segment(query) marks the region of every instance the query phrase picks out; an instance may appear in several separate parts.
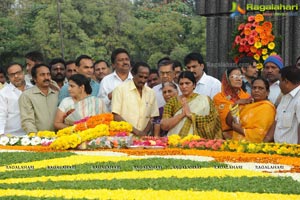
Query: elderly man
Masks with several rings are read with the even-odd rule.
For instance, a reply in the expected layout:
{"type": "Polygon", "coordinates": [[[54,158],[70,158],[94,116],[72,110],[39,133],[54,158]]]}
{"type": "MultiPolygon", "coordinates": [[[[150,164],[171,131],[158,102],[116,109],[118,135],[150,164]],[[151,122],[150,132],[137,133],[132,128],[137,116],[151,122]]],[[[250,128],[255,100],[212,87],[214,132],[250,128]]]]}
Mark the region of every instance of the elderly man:
{"type": "Polygon", "coordinates": [[[22,127],[26,133],[42,131],[47,130],[54,131],[54,127],[53,123],[57,106],[58,92],[50,88],[51,78],[49,66],[41,63],[34,66],[31,70],[32,77],[35,84],[35,86],[23,92],[19,99],[19,106],[21,114],[21,119],[22,127]]]}
{"type": "Polygon", "coordinates": [[[111,109],[112,91],[118,86],[132,79],[132,75],[130,72],[131,69],[130,56],[129,54],[125,49],[119,48],[113,51],[111,55],[111,60],[112,66],[115,70],[114,72],[104,77],[101,82],[98,95],[101,98],[103,98],[108,109],[110,111],[111,109]]]}
{"type": "Polygon", "coordinates": [[[0,92],[0,134],[8,133],[16,136],[20,136],[26,134],[24,130],[22,129],[21,124],[20,112],[18,100],[23,91],[31,87],[30,85],[26,84],[23,70],[21,64],[15,63],[9,65],[7,69],[7,73],[10,83],[5,86],[0,92]]]}
{"type": "Polygon", "coordinates": [[[152,89],[145,85],[147,81],[150,72],[150,68],[147,63],[141,62],[137,62],[134,66],[132,70],[133,80],[128,81],[119,86],[115,88],[112,94],[112,112],[116,121],[126,121],[133,125],[133,134],[141,136],[146,135],[150,132],[152,125],[152,118],[158,116],[159,113],[154,92],[152,89]]]}
{"type": "Polygon", "coordinates": [[[265,78],[269,81],[270,87],[270,93],[268,97],[269,100],[277,107],[280,101],[282,94],[281,96],[281,91],[279,86],[280,70],[284,67],[282,58],[278,55],[273,55],[275,56],[269,56],[264,62],[263,74],[265,78]]]}
{"type": "Polygon", "coordinates": [[[162,86],[163,83],[170,82],[174,82],[175,74],[173,67],[173,61],[165,59],[159,62],[158,63],[158,69],[160,80],[161,78],[161,83],[153,87],[154,92],[155,91],[157,102],[157,104],[159,108],[164,106],[166,102],[165,101],[163,97],[162,86]]]}

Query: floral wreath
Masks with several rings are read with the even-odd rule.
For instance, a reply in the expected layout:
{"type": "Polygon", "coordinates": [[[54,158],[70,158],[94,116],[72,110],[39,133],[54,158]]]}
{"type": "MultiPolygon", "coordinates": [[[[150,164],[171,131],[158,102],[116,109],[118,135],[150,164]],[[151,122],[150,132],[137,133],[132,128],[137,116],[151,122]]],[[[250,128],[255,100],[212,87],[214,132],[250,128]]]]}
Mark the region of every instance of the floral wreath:
{"type": "Polygon", "coordinates": [[[239,59],[245,56],[249,56],[254,58],[257,62],[257,69],[262,69],[264,60],[265,60],[271,55],[276,55],[279,49],[278,40],[274,35],[272,30],[273,24],[269,21],[265,21],[263,14],[258,14],[254,16],[249,16],[245,22],[238,25],[237,31],[234,35],[234,40],[232,48],[231,53],[236,64],[239,59]]]}

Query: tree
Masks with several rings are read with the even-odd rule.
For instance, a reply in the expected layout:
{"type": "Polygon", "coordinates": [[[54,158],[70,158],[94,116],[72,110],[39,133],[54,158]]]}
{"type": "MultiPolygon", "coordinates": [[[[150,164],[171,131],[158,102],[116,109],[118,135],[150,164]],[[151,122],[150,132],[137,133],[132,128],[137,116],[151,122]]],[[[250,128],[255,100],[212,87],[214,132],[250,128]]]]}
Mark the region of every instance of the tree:
{"type": "Polygon", "coordinates": [[[76,0],[19,0],[17,5],[14,0],[3,0],[1,5],[5,5],[7,8],[2,10],[8,15],[0,14],[0,54],[1,64],[6,64],[12,61],[23,61],[24,54],[33,50],[40,50],[45,56],[46,60],[50,60],[54,57],[60,57],[61,53],[61,48],[60,41],[63,39],[65,60],[74,59],[81,54],[87,54],[91,56],[95,59],[104,59],[109,61],[111,52],[116,48],[121,47],[127,49],[130,53],[133,60],[141,60],[150,62],[152,66],[156,63],[155,59],[160,59],[159,55],[166,55],[174,57],[173,59],[182,60],[182,56],[191,51],[198,51],[204,53],[205,45],[205,21],[200,17],[194,15],[192,4],[192,0],[185,2],[177,0],[172,1],[167,4],[161,1],[142,0],[133,4],[130,0],[85,0],[87,1],[76,0]],[[61,38],[58,20],[58,12],[57,5],[58,1],[60,2],[60,10],[61,22],[63,33],[61,38]]]}

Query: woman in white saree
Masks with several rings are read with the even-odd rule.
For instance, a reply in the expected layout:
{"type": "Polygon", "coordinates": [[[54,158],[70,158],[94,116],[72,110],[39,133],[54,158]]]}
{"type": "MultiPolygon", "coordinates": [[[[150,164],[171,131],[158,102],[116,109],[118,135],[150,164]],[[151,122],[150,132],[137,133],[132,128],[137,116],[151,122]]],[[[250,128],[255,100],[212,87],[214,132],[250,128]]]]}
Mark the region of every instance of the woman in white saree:
{"type": "Polygon", "coordinates": [[[193,92],[196,85],[196,80],[193,73],[188,71],[185,71],[180,74],[179,79],[179,87],[182,93],[180,96],[171,98],[167,103],[164,108],[163,116],[161,122],[161,129],[168,131],[168,135],[177,134],[181,136],[185,136],[189,134],[193,134],[198,135],[201,137],[209,139],[222,138],[220,120],[218,114],[212,101],[208,96],[198,94],[193,92]]]}
{"type": "Polygon", "coordinates": [[[90,95],[92,90],[89,79],[83,75],[79,74],[74,74],[69,79],[69,85],[68,89],[70,96],[63,99],[59,106],[57,110],[55,119],[54,123],[54,127],[59,130],[69,126],[73,125],[75,121],[91,116],[107,112],[106,107],[102,99],[90,95]]]}

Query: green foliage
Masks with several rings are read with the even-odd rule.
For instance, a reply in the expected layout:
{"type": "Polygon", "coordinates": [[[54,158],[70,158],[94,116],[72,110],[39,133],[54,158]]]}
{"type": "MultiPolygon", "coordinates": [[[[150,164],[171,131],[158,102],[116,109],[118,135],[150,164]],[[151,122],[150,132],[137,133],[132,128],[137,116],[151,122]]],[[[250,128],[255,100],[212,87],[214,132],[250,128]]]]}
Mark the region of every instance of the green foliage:
{"type": "Polygon", "coordinates": [[[47,159],[63,157],[66,157],[74,154],[75,153],[67,152],[60,152],[52,153],[54,152],[49,153],[47,152],[43,153],[29,152],[23,153],[25,152],[2,152],[4,153],[0,153],[0,166],[3,166],[11,164],[28,162],[37,161],[47,159]]]}
{"type": "Polygon", "coordinates": [[[26,190],[39,188],[40,189],[106,189],[113,190],[117,189],[134,190],[145,190],[149,188],[156,190],[190,190],[191,188],[195,191],[208,191],[215,190],[227,192],[239,192],[262,193],[296,194],[299,194],[300,183],[294,180],[290,177],[219,177],[197,178],[180,178],[173,177],[169,178],[151,178],[135,179],[123,179],[101,180],[96,180],[76,181],[76,185],[73,181],[53,181],[29,183],[11,184],[0,184],[0,187],[4,189],[22,189],[26,190]]]}
{"type": "Polygon", "coordinates": [[[166,4],[161,1],[137,1],[133,4],[130,0],[88,0],[84,1],[78,0],[65,0],[61,1],[53,0],[19,0],[19,5],[11,6],[14,2],[13,0],[1,1],[0,5],[4,6],[0,15],[0,65],[5,65],[13,61],[24,62],[24,55],[28,52],[34,50],[38,50],[42,52],[47,60],[62,56],[61,39],[63,42],[63,52],[66,60],[74,59],[81,54],[86,54],[90,55],[95,59],[104,59],[109,61],[111,52],[116,48],[122,47],[127,49],[134,60],[141,60],[150,62],[151,66],[157,62],[155,55],[168,55],[172,58],[181,60],[183,56],[190,52],[195,50],[204,52],[205,44],[205,27],[204,18],[194,15],[194,9],[191,2],[183,2],[179,0],[166,4]],[[58,12],[58,6],[60,4],[62,32],[62,39],[60,36],[60,32],[58,12]]]}
{"type": "MultiPolygon", "coordinates": [[[[169,159],[157,158],[150,158],[152,159],[134,160],[130,161],[108,162],[104,162],[88,163],[80,165],[76,165],[74,170],[51,170],[43,168],[41,169],[35,169],[30,171],[30,173],[26,170],[8,171],[4,172],[0,172],[0,177],[5,178],[21,178],[25,176],[28,177],[32,177],[41,176],[47,174],[47,176],[68,175],[79,173],[83,173],[90,174],[88,173],[107,172],[132,171],[135,166],[159,166],[163,169],[170,169],[176,165],[178,167],[189,167],[196,166],[200,168],[212,167],[219,166],[226,166],[225,164],[221,164],[216,162],[200,162],[188,160],[169,159]],[[101,166],[105,169],[95,169],[95,166],[101,166]],[[104,168],[120,168],[117,170],[114,169],[108,170],[104,168]]],[[[35,158],[40,155],[33,156],[35,158]]],[[[28,157],[32,157],[29,154],[28,157]]]]}

